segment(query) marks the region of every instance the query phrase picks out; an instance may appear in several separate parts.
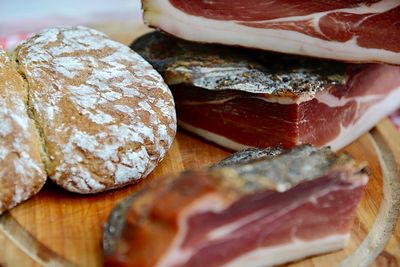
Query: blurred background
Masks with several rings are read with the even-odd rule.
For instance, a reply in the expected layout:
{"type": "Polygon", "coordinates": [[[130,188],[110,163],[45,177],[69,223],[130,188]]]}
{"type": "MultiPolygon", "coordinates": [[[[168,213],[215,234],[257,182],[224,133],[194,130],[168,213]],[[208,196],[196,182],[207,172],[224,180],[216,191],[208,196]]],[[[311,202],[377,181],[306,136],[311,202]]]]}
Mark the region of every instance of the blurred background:
{"type": "Polygon", "coordinates": [[[129,43],[138,35],[147,29],[142,22],[141,7],[140,0],[39,0],[29,1],[23,0],[0,0],[0,45],[9,50],[13,49],[17,43],[41,29],[51,26],[82,25],[91,26],[104,31],[116,39],[125,43],[129,43]]]}
{"type": "MultiPolygon", "coordinates": [[[[90,26],[105,32],[112,38],[126,44],[130,43],[138,36],[149,30],[142,22],[141,7],[140,0],[37,0],[29,1],[23,0],[0,0],[0,45],[7,50],[12,50],[18,43],[39,30],[51,26],[82,25],[90,26]]],[[[400,110],[389,116],[400,132],[400,110]]]]}

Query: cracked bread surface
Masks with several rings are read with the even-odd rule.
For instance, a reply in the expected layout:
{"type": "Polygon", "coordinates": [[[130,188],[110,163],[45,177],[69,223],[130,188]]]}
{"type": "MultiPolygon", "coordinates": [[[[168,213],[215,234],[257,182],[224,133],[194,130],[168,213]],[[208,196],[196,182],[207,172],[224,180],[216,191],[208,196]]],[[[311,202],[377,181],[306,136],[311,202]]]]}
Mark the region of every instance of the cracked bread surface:
{"type": "Polygon", "coordinates": [[[22,78],[15,69],[15,65],[0,47],[0,214],[36,194],[46,182],[46,173],[41,158],[40,140],[33,120],[28,116],[27,107],[28,96],[27,95],[27,87],[22,78]]]}
{"type": "Polygon", "coordinates": [[[111,40],[103,33],[84,27],[48,28],[33,36],[16,48],[13,57],[18,65],[18,71],[25,79],[29,87],[28,101],[30,112],[34,118],[41,134],[46,154],[44,160],[48,176],[59,185],[70,191],[80,193],[95,193],[123,186],[135,182],[148,175],[164,156],[171,145],[176,131],[176,117],[172,95],[160,75],[141,57],[126,46],[111,40]]]}

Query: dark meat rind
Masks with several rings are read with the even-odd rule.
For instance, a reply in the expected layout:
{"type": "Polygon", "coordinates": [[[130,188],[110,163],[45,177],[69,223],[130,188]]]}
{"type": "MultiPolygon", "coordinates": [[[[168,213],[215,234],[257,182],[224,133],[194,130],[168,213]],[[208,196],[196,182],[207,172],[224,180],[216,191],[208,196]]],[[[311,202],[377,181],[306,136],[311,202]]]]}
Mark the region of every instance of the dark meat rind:
{"type": "Polygon", "coordinates": [[[354,162],[348,154],[343,153],[337,156],[329,147],[318,149],[310,145],[301,145],[285,151],[275,156],[270,157],[266,157],[243,164],[232,165],[214,170],[224,178],[220,179],[225,183],[228,181],[239,190],[248,193],[267,189],[271,189],[283,192],[292,188],[302,182],[315,179],[322,176],[336,168],[343,168],[346,166],[353,166],[354,162]],[[231,183],[234,179],[236,181],[231,183]]]}
{"type": "Polygon", "coordinates": [[[313,59],[297,56],[281,55],[268,52],[209,44],[200,44],[176,39],[158,32],[153,32],[140,37],[130,46],[153,65],[164,78],[168,85],[185,84],[209,90],[235,90],[251,93],[290,97],[295,98],[312,95],[333,85],[344,84],[345,64],[333,61],[313,59]]]}
{"type": "Polygon", "coordinates": [[[137,194],[135,192],[134,194],[126,198],[116,205],[112,210],[110,214],[106,223],[103,228],[103,235],[102,244],[104,255],[110,255],[115,249],[116,242],[121,235],[123,229],[125,225],[125,217],[129,209],[137,194]]]}
{"type": "Polygon", "coordinates": [[[211,168],[215,169],[223,167],[228,167],[237,164],[245,164],[264,159],[268,159],[278,155],[282,153],[283,149],[279,147],[270,147],[266,148],[250,148],[240,151],[237,152],[215,164],[211,167],[211,168]]]}

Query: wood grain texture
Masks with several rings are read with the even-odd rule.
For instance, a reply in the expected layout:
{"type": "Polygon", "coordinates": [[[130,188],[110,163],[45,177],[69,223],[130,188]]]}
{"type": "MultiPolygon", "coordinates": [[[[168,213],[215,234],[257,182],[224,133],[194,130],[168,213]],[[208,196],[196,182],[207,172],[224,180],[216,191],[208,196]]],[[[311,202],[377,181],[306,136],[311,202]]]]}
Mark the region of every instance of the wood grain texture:
{"type": "MultiPolygon", "coordinates": [[[[399,216],[400,208],[400,144],[398,139],[390,137],[397,134],[388,122],[383,121],[377,128],[370,133],[372,143],[378,156],[381,168],[382,178],[382,187],[383,195],[376,218],[366,237],[353,254],[340,263],[340,267],[353,266],[369,266],[374,262],[378,255],[385,259],[387,264],[399,262],[396,256],[392,256],[387,250],[383,251],[391,238],[395,228],[399,216]]],[[[393,254],[397,255],[396,250],[393,254]]],[[[399,243],[397,248],[400,248],[399,243]]]]}
{"type": "MultiPolygon", "coordinates": [[[[171,149],[163,161],[150,175],[146,181],[118,190],[92,195],[84,196],[66,192],[50,182],[46,184],[44,188],[38,195],[14,209],[0,218],[0,266],[102,266],[101,249],[101,237],[102,227],[114,205],[127,196],[141,188],[154,178],[177,172],[189,168],[197,168],[215,163],[230,154],[230,152],[184,132],[179,131],[171,149]]],[[[382,198],[382,173],[377,154],[373,142],[374,135],[366,134],[344,149],[349,153],[359,162],[367,162],[371,172],[370,180],[363,195],[352,230],[352,235],[348,248],[337,252],[311,258],[287,265],[292,267],[325,266],[334,266],[353,253],[362,242],[374,224],[382,198]]],[[[399,223],[384,251],[380,253],[372,266],[400,266],[400,228],[399,223]]],[[[145,29],[142,25],[100,25],[98,29],[106,31],[113,38],[127,44],[145,29]],[[129,32],[122,29],[130,29],[129,32]]],[[[400,156],[400,135],[386,118],[376,127],[375,132],[380,134],[387,143],[394,155],[400,156]]]]}
{"type": "MultiPolygon", "coordinates": [[[[50,182],[36,197],[14,209],[0,220],[2,235],[13,235],[12,240],[5,243],[7,254],[6,260],[2,264],[6,266],[25,265],[30,265],[29,258],[31,257],[38,263],[45,266],[65,266],[69,265],[84,266],[101,266],[101,233],[102,227],[110,211],[116,203],[133,192],[138,190],[154,177],[160,176],[190,168],[196,168],[209,165],[227,156],[229,152],[183,132],[178,132],[177,138],[167,156],[145,182],[122,189],[91,196],[84,196],[66,192],[50,182]],[[22,248],[23,252],[18,247],[22,248]]],[[[291,264],[288,266],[334,266],[353,253],[367,235],[373,225],[380,205],[382,193],[382,184],[381,171],[371,135],[367,134],[345,149],[359,162],[368,162],[371,172],[371,177],[357,212],[357,217],[352,230],[352,237],[348,247],[344,250],[312,258],[291,264]]],[[[400,262],[400,232],[398,227],[396,233],[391,239],[385,250],[377,258],[374,266],[397,266],[400,262]]],[[[376,131],[386,130],[385,121],[379,125],[376,131]]]]}
{"type": "MultiPolygon", "coordinates": [[[[195,168],[211,164],[227,156],[230,153],[182,133],[178,133],[177,137],[171,149],[163,161],[147,179],[139,184],[130,186],[120,190],[116,190],[95,195],[84,196],[67,192],[49,182],[41,192],[35,197],[14,209],[0,220],[1,232],[7,235],[13,235],[13,240],[16,245],[24,249],[27,255],[34,258],[39,264],[52,266],[54,262],[63,265],[67,262],[78,266],[101,266],[101,249],[100,244],[102,227],[114,205],[125,197],[141,188],[153,178],[162,176],[189,168],[195,168]],[[35,246],[30,242],[26,235],[34,237],[35,246]],[[15,229],[24,230],[22,232],[15,229]],[[45,253],[45,257],[40,256],[45,253]]],[[[16,262],[10,262],[9,264],[18,262],[18,257],[16,262]]]]}

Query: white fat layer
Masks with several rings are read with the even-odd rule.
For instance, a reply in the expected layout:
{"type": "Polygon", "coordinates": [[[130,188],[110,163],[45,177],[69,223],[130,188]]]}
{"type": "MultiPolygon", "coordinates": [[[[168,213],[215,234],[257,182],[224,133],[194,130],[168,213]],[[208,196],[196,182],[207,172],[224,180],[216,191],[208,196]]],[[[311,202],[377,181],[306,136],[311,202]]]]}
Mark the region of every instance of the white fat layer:
{"type": "Polygon", "coordinates": [[[383,99],[384,95],[380,94],[376,95],[367,95],[355,97],[343,98],[338,98],[335,96],[325,91],[316,95],[316,98],[320,104],[321,103],[333,108],[343,106],[352,101],[356,101],[359,105],[360,104],[371,102],[377,102],[383,99]]]}
{"type": "Polygon", "coordinates": [[[221,198],[214,194],[209,194],[197,200],[184,210],[180,214],[178,220],[179,230],[177,235],[169,248],[160,260],[156,266],[159,267],[164,267],[173,266],[177,263],[186,262],[193,253],[190,251],[182,251],[180,247],[186,236],[188,230],[187,219],[192,215],[198,213],[203,213],[209,211],[218,212],[225,209],[226,205],[221,198]]]}
{"type": "Polygon", "coordinates": [[[400,105],[400,87],[398,87],[385,97],[385,98],[369,108],[358,120],[346,127],[341,126],[340,134],[332,140],[325,145],[331,147],[335,151],[336,151],[346,146],[355,140],[364,133],[371,129],[375,125],[383,118],[397,109],[400,105]]]}
{"type": "MultiPolygon", "coordinates": [[[[324,40],[301,33],[295,31],[252,27],[238,24],[241,21],[229,21],[209,19],[190,15],[174,7],[169,1],[159,0],[151,0],[147,5],[144,14],[144,19],[146,23],[161,28],[167,32],[185,39],[202,42],[231,44],[255,48],[272,50],[278,52],[291,53],[312,56],[318,56],[324,58],[334,58],[338,60],[363,61],[380,61],[395,64],[400,64],[400,59],[399,54],[388,50],[362,47],[357,44],[357,36],[346,42],[341,42],[329,40],[324,40]]],[[[362,5],[358,7],[349,9],[339,9],[316,13],[306,16],[282,18],[274,20],[264,21],[264,22],[295,21],[308,19],[312,19],[312,25],[319,25],[319,19],[325,15],[334,12],[349,12],[355,14],[363,14],[383,12],[391,9],[399,5],[398,0],[383,0],[370,6],[362,5]]],[[[253,23],[264,23],[261,21],[256,21],[253,23]]],[[[319,26],[314,29],[320,31],[319,26]]]]}
{"type": "Polygon", "coordinates": [[[195,127],[187,123],[180,120],[178,120],[178,125],[184,129],[185,129],[207,140],[215,143],[226,148],[237,151],[245,149],[250,147],[250,146],[243,144],[238,143],[230,139],[220,135],[208,131],[200,128],[195,127]]]}
{"type": "Polygon", "coordinates": [[[344,248],[347,244],[351,234],[343,234],[341,235],[332,235],[314,240],[305,240],[297,239],[287,244],[270,247],[260,248],[245,254],[222,266],[224,267],[241,267],[246,266],[259,267],[272,266],[300,259],[313,255],[326,253],[344,248]]]}
{"type": "MultiPolygon", "coordinates": [[[[268,20],[261,20],[257,22],[288,22],[301,21],[311,19],[316,22],[317,22],[324,16],[329,14],[333,12],[346,12],[354,14],[366,14],[373,13],[367,16],[357,23],[358,25],[362,23],[365,19],[379,12],[380,13],[388,11],[393,8],[398,7],[398,1],[394,0],[384,0],[371,5],[367,5],[363,4],[357,7],[347,8],[342,8],[334,10],[312,13],[313,14],[298,16],[294,16],[279,18],[268,20]]],[[[319,27],[319,24],[317,23],[316,27],[319,27]]]]}
{"type": "MultiPolygon", "coordinates": [[[[330,107],[336,107],[343,106],[350,102],[354,100],[360,103],[370,102],[373,101],[377,101],[383,98],[383,96],[378,94],[376,95],[369,95],[347,98],[342,98],[340,99],[326,91],[322,91],[314,95],[304,95],[297,98],[283,97],[279,96],[267,95],[261,97],[255,96],[250,96],[247,98],[258,99],[266,102],[273,103],[278,103],[282,105],[296,104],[300,104],[303,102],[309,101],[315,98],[321,103],[323,103],[330,107]]],[[[206,102],[207,105],[214,104],[224,104],[237,98],[242,98],[242,96],[231,96],[229,97],[223,98],[215,100],[210,100],[206,102]]],[[[186,105],[201,105],[205,103],[200,101],[182,101],[179,103],[186,105]]]]}
{"type": "MultiPolygon", "coordinates": [[[[284,105],[295,104],[299,104],[313,99],[316,96],[313,94],[309,94],[305,95],[301,95],[300,97],[294,98],[281,96],[269,95],[265,95],[261,97],[259,96],[250,96],[247,98],[258,99],[259,99],[266,102],[273,103],[278,103],[284,105]]],[[[223,98],[215,100],[210,100],[206,102],[207,105],[212,104],[225,104],[225,103],[235,99],[236,98],[240,98],[243,96],[231,96],[229,97],[223,98]]],[[[181,101],[182,104],[189,105],[200,105],[204,104],[204,102],[198,101],[181,101]]]]}

